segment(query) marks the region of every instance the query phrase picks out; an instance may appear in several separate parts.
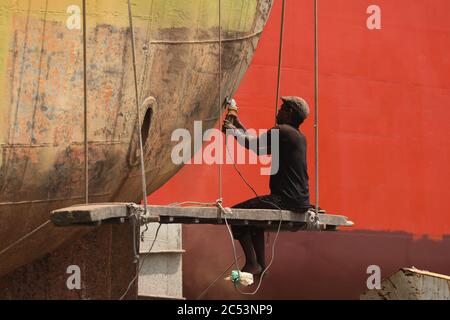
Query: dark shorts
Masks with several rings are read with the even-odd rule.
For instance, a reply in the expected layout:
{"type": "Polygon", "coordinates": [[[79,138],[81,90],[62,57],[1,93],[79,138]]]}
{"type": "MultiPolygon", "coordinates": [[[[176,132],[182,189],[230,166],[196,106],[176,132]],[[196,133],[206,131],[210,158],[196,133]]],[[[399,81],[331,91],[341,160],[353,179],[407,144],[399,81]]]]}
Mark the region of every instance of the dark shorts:
{"type": "Polygon", "coordinates": [[[232,208],[243,209],[264,209],[287,210],[302,213],[308,210],[311,206],[302,206],[290,200],[280,196],[276,195],[265,195],[267,196],[262,196],[251,199],[236,205],[232,208]]]}
{"type": "MultiPolygon", "coordinates": [[[[263,209],[286,210],[302,213],[306,212],[311,206],[301,206],[288,199],[282,197],[277,195],[267,195],[251,199],[236,205],[232,208],[241,209],[263,209]]],[[[247,226],[232,226],[233,235],[235,239],[239,239],[243,233],[249,233],[254,234],[264,229],[259,227],[247,226]]]]}

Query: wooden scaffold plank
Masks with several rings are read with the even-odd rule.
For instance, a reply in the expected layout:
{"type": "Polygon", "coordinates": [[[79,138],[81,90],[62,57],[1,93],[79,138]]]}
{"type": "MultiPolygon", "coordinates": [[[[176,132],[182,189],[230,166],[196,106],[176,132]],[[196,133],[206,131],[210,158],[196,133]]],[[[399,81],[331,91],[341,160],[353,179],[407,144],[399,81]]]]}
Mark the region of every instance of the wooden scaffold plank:
{"type": "MultiPolygon", "coordinates": [[[[308,221],[310,217],[308,213],[299,213],[288,211],[260,209],[227,209],[228,213],[214,207],[182,207],[160,206],[148,206],[149,214],[144,216],[145,222],[159,222],[165,224],[177,223],[178,224],[206,224],[221,225],[225,224],[225,220],[232,225],[251,225],[264,226],[268,229],[275,228],[282,222],[282,229],[308,229],[308,221]]],[[[120,203],[112,203],[110,204],[99,204],[81,205],[58,210],[52,212],[51,219],[54,224],[58,226],[83,225],[88,225],[101,223],[107,221],[129,219],[137,209],[144,213],[143,208],[134,204],[120,203]]],[[[350,227],[354,224],[344,216],[323,213],[319,215],[319,226],[324,230],[334,230],[340,227],[350,227]]]]}

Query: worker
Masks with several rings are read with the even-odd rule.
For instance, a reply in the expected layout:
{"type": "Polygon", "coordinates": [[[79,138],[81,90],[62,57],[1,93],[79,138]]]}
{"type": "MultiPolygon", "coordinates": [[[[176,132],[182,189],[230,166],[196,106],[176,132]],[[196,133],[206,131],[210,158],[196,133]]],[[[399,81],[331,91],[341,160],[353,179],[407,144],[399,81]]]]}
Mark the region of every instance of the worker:
{"type": "MultiPolygon", "coordinates": [[[[283,97],[281,106],[276,117],[277,123],[275,127],[259,137],[251,136],[240,120],[236,113],[231,117],[226,118],[223,125],[223,132],[236,138],[240,144],[259,155],[270,154],[277,149],[270,147],[275,143],[279,143],[279,161],[278,168],[272,174],[270,178],[270,195],[260,196],[238,204],[233,208],[248,209],[281,209],[304,213],[310,209],[309,179],[307,168],[307,143],[306,138],[299,128],[308,117],[310,112],[308,104],[304,99],[297,97],[283,97]],[[278,135],[273,134],[274,130],[278,130],[278,135]],[[274,141],[276,135],[279,141],[274,141]]],[[[265,250],[265,237],[263,228],[248,226],[233,226],[232,229],[234,238],[239,241],[245,254],[246,262],[242,271],[255,275],[259,275],[266,269],[265,250]]],[[[228,103],[230,109],[237,109],[236,102],[231,99],[228,103]]]]}

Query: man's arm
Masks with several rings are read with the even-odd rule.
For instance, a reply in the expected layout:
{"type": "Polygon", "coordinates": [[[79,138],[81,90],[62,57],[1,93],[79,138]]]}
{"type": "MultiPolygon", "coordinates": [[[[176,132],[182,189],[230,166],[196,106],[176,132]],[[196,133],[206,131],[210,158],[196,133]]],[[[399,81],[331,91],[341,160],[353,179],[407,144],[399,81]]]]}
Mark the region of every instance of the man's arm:
{"type": "Polygon", "coordinates": [[[247,130],[246,127],[243,125],[239,118],[240,117],[236,117],[234,123],[234,124],[238,129],[243,130],[246,134],[247,130]]]}
{"type": "Polygon", "coordinates": [[[225,120],[223,128],[224,133],[234,136],[238,143],[247,149],[252,151],[258,155],[271,155],[271,130],[257,137],[250,135],[247,130],[242,124],[237,117],[234,126],[229,120],[225,120]]]}

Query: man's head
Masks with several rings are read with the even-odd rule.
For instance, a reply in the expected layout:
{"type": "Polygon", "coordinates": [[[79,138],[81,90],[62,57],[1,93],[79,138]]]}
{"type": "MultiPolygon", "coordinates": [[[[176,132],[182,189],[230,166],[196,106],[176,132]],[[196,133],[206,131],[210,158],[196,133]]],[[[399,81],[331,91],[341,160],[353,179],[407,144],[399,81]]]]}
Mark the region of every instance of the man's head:
{"type": "Polygon", "coordinates": [[[293,126],[297,128],[306,120],[310,113],[309,104],[303,99],[298,97],[294,97],[290,96],[291,97],[282,97],[283,104],[280,109],[277,116],[277,124],[288,124],[293,126]]]}

